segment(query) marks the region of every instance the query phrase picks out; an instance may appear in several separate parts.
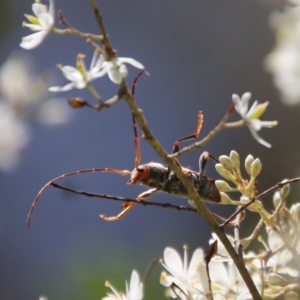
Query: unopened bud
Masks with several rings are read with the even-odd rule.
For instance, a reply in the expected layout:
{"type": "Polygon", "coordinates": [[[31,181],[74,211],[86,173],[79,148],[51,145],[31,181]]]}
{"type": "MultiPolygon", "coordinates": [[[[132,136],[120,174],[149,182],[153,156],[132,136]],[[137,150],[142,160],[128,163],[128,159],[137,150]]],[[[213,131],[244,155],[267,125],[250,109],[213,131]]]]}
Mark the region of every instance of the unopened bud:
{"type": "Polygon", "coordinates": [[[216,187],[220,190],[218,191],[227,192],[228,192],[232,190],[232,189],[227,182],[226,182],[222,180],[216,180],[215,183],[216,187]]]}
{"type": "Polygon", "coordinates": [[[229,197],[226,193],[222,192],[220,192],[221,198],[221,204],[227,205],[230,204],[234,204],[235,206],[236,202],[229,197]]]}
{"type": "Polygon", "coordinates": [[[224,168],[222,164],[216,164],[215,167],[216,171],[223,177],[226,179],[233,181],[231,180],[233,179],[231,174],[228,170],[224,169],[224,168]]]}
{"type": "Polygon", "coordinates": [[[260,159],[256,158],[251,165],[251,174],[253,177],[257,177],[261,171],[262,167],[262,165],[260,159]]]}
{"type": "Polygon", "coordinates": [[[276,191],[273,196],[273,204],[275,208],[279,206],[281,202],[281,196],[279,191],[276,191]]]}
{"type": "Polygon", "coordinates": [[[267,278],[268,282],[273,285],[282,285],[287,283],[287,280],[283,277],[275,273],[270,273],[267,278]]]}
{"type": "Polygon", "coordinates": [[[248,174],[251,176],[251,166],[254,160],[253,156],[249,154],[246,159],[245,162],[245,168],[248,174]]]}
{"type": "Polygon", "coordinates": [[[234,168],[238,171],[240,168],[240,159],[239,155],[236,151],[232,150],[230,153],[230,159],[232,163],[234,168]]]}
{"type": "Polygon", "coordinates": [[[73,108],[80,108],[86,106],[86,101],[79,97],[75,97],[77,98],[72,98],[68,99],[68,104],[73,108]]]}
{"type": "MultiPolygon", "coordinates": [[[[283,199],[287,199],[286,198],[288,195],[290,191],[290,186],[289,184],[285,184],[280,190],[281,196],[283,199]]],[[[287,181],[288,180],[286,179],[281,182],[283,183],[287,181]]]]}
{"type": "Polygon", "coordinates": [[[222,165],[224,168],[225,169],[229,171],[232,171],[233,169],[233,165],[230,158],[228,156],[224,155],[223,155],[219,157],[219,160],[222,165]]]}
{"type": "Polygon", "coordinates": [[[162,271],[160,278],[160,282],[163,286],[164,284],[166,287],[169,282],[167,273],[164,271],[162,271]]]}

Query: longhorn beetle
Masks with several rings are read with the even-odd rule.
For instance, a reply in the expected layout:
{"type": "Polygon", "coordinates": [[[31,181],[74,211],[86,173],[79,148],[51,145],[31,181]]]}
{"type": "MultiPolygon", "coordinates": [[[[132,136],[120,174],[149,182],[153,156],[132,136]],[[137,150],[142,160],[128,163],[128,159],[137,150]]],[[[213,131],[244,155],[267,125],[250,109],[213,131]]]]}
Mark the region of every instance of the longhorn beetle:
{"type": "MultiPolygon", "coordinates": [[[[132,112],[132,119],[134,134],[135,156],[135,165],[133,171],[108,168],[96,168],[85,170],[80,170],[62,175],[50,181],[40,190],[32,204],[27,219],[27,227],[30,228],[30,220],[34,209],[41,195],[48,186],[53,184],[60,179],[73,175],[89,172],[110,172],[125,176],[131,176],[127,184],[141,184],[151,188],[137,196],[136,200],[146,200],[161,192],[169,193],[181,197],[188,198],[188,192],[176,175],[168,166],[155,162],[151,162],[146,164],[140,165],[141,159],[141,155],[139,139],[137,132],[137,127],[135,117],[132,112]]],[[[181,166],[178,159],[174,158],[175,163],[181,168],[184,173],[190,180],[202,200],[215,203],[221,202],[220,192],[215,185],[214,180],[205,176],[204,173],[209,157],[218,162],[210,153],[204,151],[199,159],[199,172],[197,172],[181,166]]],[[[179,151],[180,142],[197,138],[199,135],[203,122],[203,116],[202,111],[199,111],[197,117],[197,125],[194,133],[185,137],[179,139],[173,144],[172,154],[179,151]]],[[[133,202],[127,202],[122,205],[122,210],[117,216],[110,216],[100,215],[101,218],[107,221],[114,221],[119,220],[136,204],[133,202]]],[[[146,71],[142,70],[136,77],[132,85],[132,97],[134,97],[136,84],[139,77],[146,71]]],[[[193,201],[189,201],[192,206],[193,201]]]]}

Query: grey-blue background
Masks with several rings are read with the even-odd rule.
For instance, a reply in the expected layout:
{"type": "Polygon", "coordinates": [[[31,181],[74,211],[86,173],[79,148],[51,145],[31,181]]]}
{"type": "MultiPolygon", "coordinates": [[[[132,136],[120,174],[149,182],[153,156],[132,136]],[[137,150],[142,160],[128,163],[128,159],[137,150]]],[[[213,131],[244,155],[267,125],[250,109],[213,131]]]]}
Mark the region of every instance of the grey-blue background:
{"type": "MultiPolygon", "coordinates": [[[[188,244],[191,252],[198,246],[206,247],[211,231],[201,218],[194,214],[150,207],[136,207],[121,222],[107,223],[97,217],[100,213],[116,214],[121,204],[103,200],[90,199],[69,194],[50,188],[44,194],[33,215],[31,232],[26,229],[25,222],[29,208],[38,190],[49,180],[63,173],[93,167],[133,168],[134,160],[133,138],[130,112],[125,103],[121,102],[115,106],[99,113],[88,109],[77,111],[74,121],[60,130],[34,126],[33,139],[18,169],[12,173],[1,173],[0,188],[0,299],[38,299],[38,295],[45,294],[51,299],[101,299],[104,295],[104,283],[107,279],[124,290],[124,280],[129,278],[132,269],[136,268],[142,274],[153,258],[161,258],[165,246],[173,246],[182,252],[182,244],[188,244]]],[[[204,110],[204,123],[202,137],[217,124],[231,103],[231,94],[252,91],[253,99],[272,102],[262,119],[268,120],[279,119],[280,127],[262,130],[261,135],[274,146],[270,151],[253,140],[247,128],[224,131],[205,148],[217,157],[234,149],[244,158],[249,153],[263,161],[263,172],[258,184],[260,191],[286,177],[293,177],[297,174],[299,150],[299,109],[285,107],[279,100],[269,75],[263,70],[263,59],[273,47],[274,39],[267,20],[274,7],[267,1],[191,1],[169,0],[143,1],[133,0],[123,1],[98,1],[111,42],[121,56],[132,57],[143,63],[152,76],[140,79],[137,89],[136,101],[143,110],[151,128],[164,147],[170,151],[176,139],[194,131],[197,111],[204,110]]],[[[38,70],[52,69],[57,75],[57,84],[66,84],[65,80],[54,66],[58,63],[74,65],[77,53],[85,53],[89,65],[93,50],[84,40],[76,37],[49,35],[40,47],[30,51],[38,63],[38,70]]],[[[21,28],[24,13],[31,13],[31,1],[2,1],[0,5],[1,63],[18,47],[21,37],[30,34],[29,30],[21,28]]],[[[115,175],[99,173],[70,178],[64,183],[78,189],[129,197],[134,197],[143,191],[143,187],[126,185],[127,178],[115,175]]],[[[70,24],[85,32],[99,33],[88,0],[56,0],[56,10],[61,9],[70,24]]],[[[106,78],[94,82],[95,87],[106,100],[117,91],[117,87],[106,78]]],[[[197,170],[201,149],[181,158],[181,163],[197,170]]],[[[160,160],[145,141],[141,141],[143,162],[160,160]]],[[[159,194],[155,201],[185,204],[185,200],[159,194]]],[[[83,90],[74,90],[61,95],[67,97],[79,96],[91,99],[90,94],[83,90]]],[[[214,206],[213,210],[226,216],[232,211],[228,208],[214,206]]],[[[132,82],[137,70],[129,67],[128,83],[132,82]]],[[[254,222],[242,227],[243,236],[250,232],[254,222]]],[[[161,287],[151,299],[164,299],[161,287]]],[[[211,162],[207,174],[218,178],[211,162]]],[[[159,268],[152,275],[151,282],[158,282],[159,268]]]]}

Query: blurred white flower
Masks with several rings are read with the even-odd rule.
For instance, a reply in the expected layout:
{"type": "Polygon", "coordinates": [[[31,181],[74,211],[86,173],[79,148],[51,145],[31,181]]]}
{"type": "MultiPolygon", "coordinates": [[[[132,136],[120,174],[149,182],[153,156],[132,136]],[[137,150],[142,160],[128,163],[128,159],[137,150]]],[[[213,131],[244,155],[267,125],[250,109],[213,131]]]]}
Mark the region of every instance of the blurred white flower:
{"type": "Polygon", "coordinates": [[[30,140],[30,123],[36,120],[45,125],[59,125],[70,120],[71,112],[66,103],[55,99],[46,101],[48,92],[47,89],[49,79],[44,76],[40,76],[37,80],[34,74],[32,62],[28,56],[20,53],[13,53],[0,68],[0,165],[0,169],[7,171],[16,167],[24,151],[28,145],[30,140]]]}
{"type": "Polygon", "coordinates": [[[257,99],[248,111],[249,105],[249,101],[251,97],[251,92],[247,92],[242,95],[241,99],[237,94],[232,94],[232,99],[235,104],[235,108],[242,118],[246,123],[252,135],[256,141],[270,149],[271,145],[260,137],[257,132],[263,127],[271,128],[277,125],[279,123],[276,121],[261,121],[259,118],[265,111],[269,103],[268,101],[259,105],[257,99]]]}
{"type": "Polygon", "coordinates": [[[140,281],[137,271],[133,270],[132,273],[130,282],[129,287],[126,281],[126,295],[121,292],[119,292],[112,286],[107,282],[106,281],[106,286],[110,287],[110,288],[114,294],[107,293],[108,297],[102,298],[102,300],[139,300],[143,299],[143,285],[140,281]]]}
{"type": "Polygon", "coordinates": [[[25,14],[25,18],[26,17],[30,23],[23,22],[23,26],[31,29],[34,33],[22,38],[22,42],[20,43],[20,47],[28,50],[37,47],[44,39],[50,31],[54,24],[54,17],[55,13],[54,6],[54,0],[49,0],[49,8],[47,12],[47,6],[40,3],[36,0],[36,3],[32,4],[32,9],[35,16],[25,14]]]}
{"type": "Polygon", "coordinates": [[[275,31],[276,43],[274,48],[270,54],[265,58],[265,65],[268,71],[272,73],[273,77],[273,81],[280,93],[282,101],[289,105],[299,104],[300,100],[300,12],[299,1],[293,6],[286,6],[283,12],[273,12],[270,18],[270,22],[275,31]]]}
{"type": "Polygon", "coordinates": [[[19,162],[21,158],[22,153],[25,149],[29,142],[30,138],[30,132],[29,128],[26,123],[22,121],[18,118],[16,114],[6,103],[0,102],[0,170],[8,171],[16,167],[19,162]]]}

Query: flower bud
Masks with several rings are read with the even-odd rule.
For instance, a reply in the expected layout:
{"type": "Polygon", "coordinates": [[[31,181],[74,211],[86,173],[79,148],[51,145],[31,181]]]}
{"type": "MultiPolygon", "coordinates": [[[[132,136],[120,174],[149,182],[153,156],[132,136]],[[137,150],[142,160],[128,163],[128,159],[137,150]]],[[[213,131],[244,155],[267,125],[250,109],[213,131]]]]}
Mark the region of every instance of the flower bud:
{"type": "Polygon", "coordinates": [[[216,180],[215,183],[216,187],[220,190],[218,191],[227,192],[228,192],[232,190],[232,189],[227,182],[226,182],[222,180],[216,180]]]}
{"type": "Polygon", "coordinates": [[[77,98],[72,98],[68,99],[68,104],[73,108],[80,108],[86,106],[86,101],[79,97],[75,97],[77,98]]]}
{"type": "Polygon", "coordinates": [[[236,151],[232,150],[230,153],[230,159],[232,163],[234,168],[238,171],[239,171],[240,167],[240,159],[239,155],[236,151]]]}
{"type": "Polygon", "coordinates": [[[273,285],[285,285],[287,282],[287,280],[281,276],[275,273],[270,273],[267,277],[268,282],[273,285]]]}
{"type": "Polygon", "coordinates": [[[253,156],[249,154],[246,159],[245,162],[245,168],[248,174],[251,176],[251,166],[254,160],[253,156]]]}
{"type": "Polygon", "coordinates": [[[162,271],[160,278],[160,283],[165,286],[168,286],[169,281],[168,278],[168,274],[164,271],[162,271]]]}
{"type": "Polygon", "coordinates": [[[216,164],[215,167],[216,171],[223,177],[226,179],[231,180],[231,182],[233,178],[231,174],[228,170],[224,169],[223,165],[221,164],[216,164]]]}
{"type": "Polygon", "coordinates": [[[226,193],[222,192],[220,192],[221,197],[221,201],[220,204],[222,204],[226,205],[231,204],[236,205],[236,202],[229,197],[226,193]]]}
{"type": "Polygon", "coordinates": [[[229,157],[225,155],[223,155],[219,157],[219,160],[222,165],[224,168],[225,169],[231,172],[232,170],[233,172],[233,165],[229,157]]]}
{"type": "MultiPolygon", "coordinates": [[[[290,184],[288,184],[284,185],[280,190],[281,196],[283,199],[286,199],[290,191],[290,184]]],[[[281,182],[283,183],[287,181],[288,180],[286,179],[281,182]]]]}
{"type": "Polygon", "coordinates": [[[279,191],[276,191],[273,196],[273,204],[275,208],[279,206],[277,205],[280,205],[281,200],[281,196],[279,191]]]}
{"type": "Polygon", "coordinates": [[[257,157],[251,165],[251,169],[250,167],[251,173],[251,174],[253,177],[257,177],[261,171],[262,167],[261,161],[260,161],[257,157]]]}

